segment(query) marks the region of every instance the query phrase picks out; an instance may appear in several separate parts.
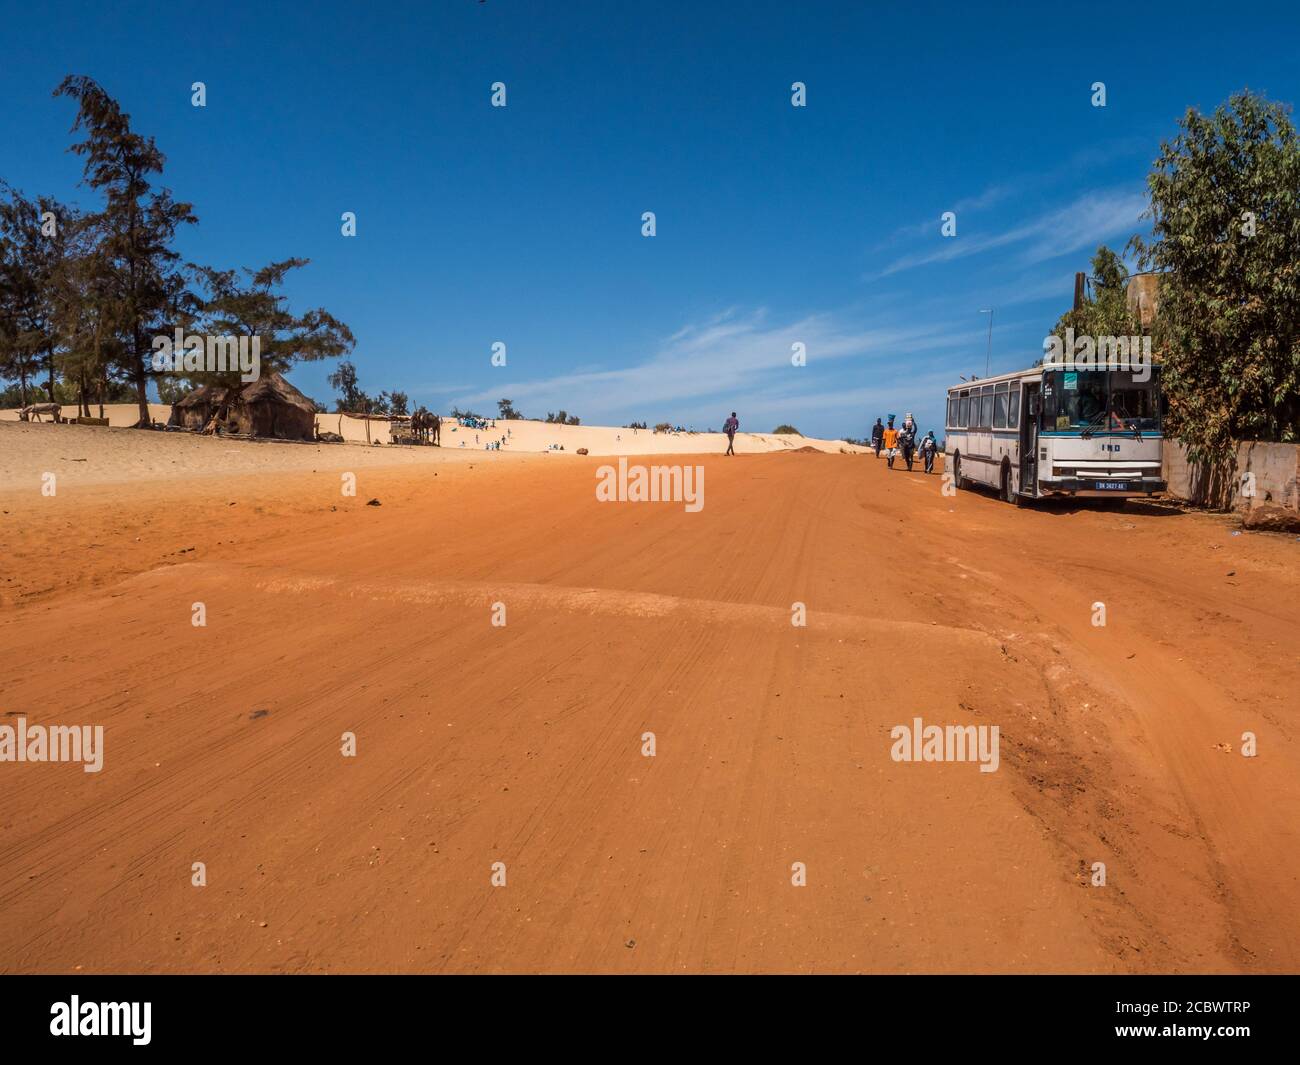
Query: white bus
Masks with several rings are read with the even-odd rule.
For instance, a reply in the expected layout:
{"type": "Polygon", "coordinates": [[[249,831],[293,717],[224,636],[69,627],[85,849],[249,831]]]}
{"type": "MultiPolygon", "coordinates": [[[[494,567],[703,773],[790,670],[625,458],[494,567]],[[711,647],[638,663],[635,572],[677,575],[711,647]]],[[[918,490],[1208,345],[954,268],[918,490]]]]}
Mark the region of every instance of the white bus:
{"type": "Polygon", "coordinates": [[[1005,500],[1021,505],[1032,499],[1054,496],[1126,498],[1148,496],[1164,490],[1161,419],[1164,408],[1158,365],[1148,365],[1144,374],[1102,366],[1095,369],[1064,369],[1050,363],[1030,369],[964,383],[948,389],[945,450],[946,468],[960,490],[977,483],[997,489],[1005,500]]]}

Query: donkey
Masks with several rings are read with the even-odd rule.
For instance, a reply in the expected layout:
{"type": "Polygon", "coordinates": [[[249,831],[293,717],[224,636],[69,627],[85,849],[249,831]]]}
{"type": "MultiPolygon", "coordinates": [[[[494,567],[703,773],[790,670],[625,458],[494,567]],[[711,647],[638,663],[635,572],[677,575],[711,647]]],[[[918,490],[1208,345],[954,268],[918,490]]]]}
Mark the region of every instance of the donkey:
{"type": "Polygon", "coordinates": [[[62,423],[61,410],[61,405],[50,401],[50,403],[32,404],[20,409],[19,416],[21,421],[30,421],[41,422],[41,414],[48,414],[54,423],[62,423]]]}

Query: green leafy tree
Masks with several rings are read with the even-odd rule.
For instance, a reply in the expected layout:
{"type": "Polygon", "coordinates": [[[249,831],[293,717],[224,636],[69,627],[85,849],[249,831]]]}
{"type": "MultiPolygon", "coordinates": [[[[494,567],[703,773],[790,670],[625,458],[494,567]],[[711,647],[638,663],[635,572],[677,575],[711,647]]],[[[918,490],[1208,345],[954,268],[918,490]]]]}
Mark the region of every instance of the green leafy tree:
{"type": "Polygon", "coordinates": [[[358,385],[358,376],[354,365],[348,360],[343,360],[338,365],[335,371],[328,376],[327,381],[331,388],[340,393],[340,397],[336,402],[337,412],[358,413],[365,413],[367,398],[358,385]]]}
{"type": "Polygon", "coordinates": [[[1091,291],[1079,309],[1072,308],[1060,316],[1054,332],[1063,339],[1067,328],[1073,328],[1076,336],[1086,335],[1094,337],[1144,335],[1141,326],[1130,314],[1127,303],[1127,288],[1129,273],[1120,256],[1105,245],[1100,245],[1091,260],[1091,291]]]}
{"type": "MultiPolygon", "coordinates": [[[[256,270],[246,269],[241,272],[189,265],[201,293],[190,315],[181,314],[182,324],[208,335],[260,338],[261,373],[287,372],[294,364],[344,356],[354,348],[355,340],[349,328],[320,307],[297,315],[287,307],[287,297],[280,291],[289,272],[308,266],[310,259],[292,258],[256,270]]],[[[195,381],[242,388],[238,367],[225,373],[205,373],[193,376],[195,381]]]]}
{"type": "Polygon", "coordinates": [[[13,383],[0,390],[0,410],[25,406],[30,402],[30,389],[26,385],[19,383],[13,383]]]}
{"type": "Polygon", "coordinates": [[[69,210],[46,197],[34,202],[6,184],[0,187],[0,240],[3,244],[3,279],[0,283],[0,313],[6,321],[0,325],[0,368],[6,377],[18,377],[21,392],[27,393],[28,381],[43,373],[47,379],[44,396],[33,389],[28,402],[52,400],[55,396],[57,335],[55,320],[55,279],[68,252],[67,241],[58,219],[69,210]]]}
{"type": "Polygon", "coordinates": [[[131,130],[130,117],[93,79],[83,76],[67,76],[53,94],[74,99],[78,108],[71,132],[84,131],[85,138],[69,149],[84,159],[84,182],[105,195],[105,206],[98,216],[104,261],[111,267],[112,289],[102,294],[121,345],[117,354],[122,372],[135,385],[140,427],[150,425],[147,385],[151,373],[152,337],[169,332],[176,309],[184,300],[184,280],[176,266],[179,256],[172,246],[179,228],[197,221],[190,204],[175,201],[168,189],[153,187],[153,177],[162,174],[166,159],[153,140],[131,130]]]}
{"type": "Polygon", "coordinates": [[[164,404],[175,404],[185,397],[189,390],[184,381],[179,378],[160,374],[155,380],[160,402],[164,404]]]}
{"type": "Polygon", "coordinates": [[[58,351],[57,360],[62,379],[58,398],[60,402],[74,402],[82,415],[90,415],[89,401],[92,391],[97,393],[101,407],[107,393],[122,394],[121,386],[108,380],[110,364],[118,360],[121,350],[111,324],[105,317],[113,312],[102,298],[111,285],[111,277],[100,248],[100,234],[95,218],[72,208],[60,207],[58,214],[58,240],[49,293],[53,331],[58,351]]]}
{"type": "Polygon", "coordinates": [[[787,424],[781,424],[773,430],[773,434],[792,435],[802,435],[797,428],[787,424]]]}
{"type": "Polygon", "coordinates": [[[405,392],[394,391],[389,394],[390,406],[390,412],[394,415],[401,416],[405,416],[409,414],[409,397],[405,392]]]}
{"type": "Polygon", "coordinates": [[[1300,436],[1300,193],[1300,146],[1286,106],[1247,91],[1236,94],[1208,116],[1191,108],[1179,122],[1180,132],[1162,146],[1148,179],[1153,223],[1151,241],[1134,240],[1143,262],[1163,272],[1155,337],[1170,405],[1170,427],[1187,446],[1192,461],[1229,462],[1235,440],[1296,441],[1300,436]]]}
{"type": "Polygon", "coordinates": [[[502,399],[497,402],[500,419],[513,419],[518,420],[523,418],[522,414],[514,408],[512,401],[509,399],[502,399]]]}
{"type": "Polygon", "coordinates": [[[6,186],[0,191],[4,196],[0,201],[0,378],[18,381],[17,390],[7,390],[11,397],[18,396],[17,403],[5,404],[25,406],[32,401],[31,381],[38,370],[33,332],[30,327],[32,312],[36,298],[29,253],[29,231],[34,224],[33,206],[14,190],[6,186]]]}

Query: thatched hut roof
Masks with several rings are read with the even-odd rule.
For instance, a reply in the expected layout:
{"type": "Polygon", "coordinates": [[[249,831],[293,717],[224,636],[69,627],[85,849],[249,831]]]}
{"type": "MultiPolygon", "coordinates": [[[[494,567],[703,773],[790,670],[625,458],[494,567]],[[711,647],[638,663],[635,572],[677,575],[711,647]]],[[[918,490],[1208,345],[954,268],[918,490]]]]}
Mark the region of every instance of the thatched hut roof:
{"type": "Polygon", "coordinates": [[[244,388],[240,394],[241,401],[248,404],[259,402],[279,402],[289,404],[314,415],[315,411],[315,404],[277,372],[270,372],[244,388]]]}
{"type": "Polygon", "coordinates": [[[218,404],[224,401],[229,390],[222,386],[204,385],[189,393],[185,397],[173,404],[173,407],[178,407],[184,409],[207,405],[218,404]]]}
{"type": "Polygon", "coordinates": [[[205,429],[213,415],[221,416],[221,427],[226,431],[244,435],[310,440],[314,437],[315,409],[314,403],[277,372],[270,372],[237,391],[223,386],[207,385],[198,388],[173,405],[171,424],[195,430],[205,429]]]}

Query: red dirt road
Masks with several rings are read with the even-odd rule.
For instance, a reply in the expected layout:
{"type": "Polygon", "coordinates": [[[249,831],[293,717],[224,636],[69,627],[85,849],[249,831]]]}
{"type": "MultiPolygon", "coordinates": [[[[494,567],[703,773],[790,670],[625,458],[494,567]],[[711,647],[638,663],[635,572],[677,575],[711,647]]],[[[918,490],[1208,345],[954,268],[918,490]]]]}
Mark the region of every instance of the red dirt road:
{"type": "Polygon", "coordinates": [[[9,972],[399,971],[404,972],[1296,972],[1300,967],[1299,545],[1290,537],[1232,533],[1228,519],[1165,507],[1016,509],[985,494],[941,495],[939,481],[856,456],[785,454],[671,460],[706,466],[706,505],[596,503],[596,460],[544,457],[363,472],[357,498],[340,498],[337,472],[88,488],[43,500],[35,488],[0,493],[0,644],[4,664],[0,722],[104,725],[103,772],[66,764],[0,763],[0,967],[9,972]],[[1000,764],[893,762],[890,729],[913,721],[1000,727],[1000,764]],[[1259,756],[1240,755],[1244,732],[1255,733],[1259,756]],[[356,734],[356,757],[340,754],[343,733],[356,734]],[[207,886],[191,886],[193,863],[205,863],[207,886]]]}

